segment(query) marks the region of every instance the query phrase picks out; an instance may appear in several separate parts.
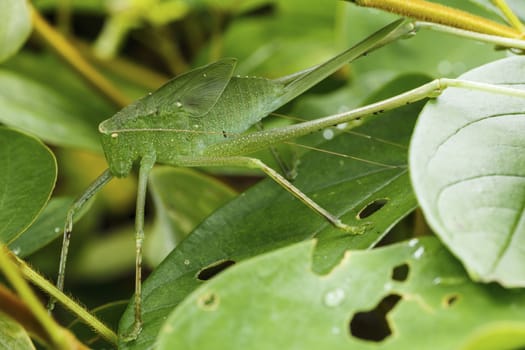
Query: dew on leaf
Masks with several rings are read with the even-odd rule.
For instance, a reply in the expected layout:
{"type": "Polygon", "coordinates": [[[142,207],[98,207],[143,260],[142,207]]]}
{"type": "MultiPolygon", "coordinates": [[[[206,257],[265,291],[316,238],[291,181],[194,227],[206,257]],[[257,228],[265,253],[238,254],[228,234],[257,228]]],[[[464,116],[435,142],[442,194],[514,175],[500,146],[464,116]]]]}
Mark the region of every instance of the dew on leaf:
{"type": "Polygon", "coordinates": [[[339,306],[344,300],[345,296],[345,292],[342,288],[338,288],[333,290],[326,293],[323,300],[325,305],[329,307],[334,307],[339,306]]]}
{"type": "Polygon", "coordinates": [[[333,139],[334,135],[334,131],[333,130],[328,128],[329,129],[324,129],[322,135],[323,133],[323,137],[325,140],[329,140],[333,139]]]}
{"type": "Polygon", "coordinates": [[[425,249],[422,245],[421,247],[420,247],[415,251],[413,255],[415,259],[419,259],[423,256],[425,249]]]}

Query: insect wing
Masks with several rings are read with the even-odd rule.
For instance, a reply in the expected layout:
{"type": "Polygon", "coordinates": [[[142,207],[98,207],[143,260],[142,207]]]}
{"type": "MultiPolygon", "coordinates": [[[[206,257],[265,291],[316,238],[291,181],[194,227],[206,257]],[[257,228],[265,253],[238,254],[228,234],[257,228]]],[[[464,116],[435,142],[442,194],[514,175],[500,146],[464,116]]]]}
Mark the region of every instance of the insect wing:
{"type": "Polygon", "coordinates": [[[157,106],[161,112],[169,112],[177,109],[185,112],[194,117],[201,116],[205,114],[213,107],[224,91],[230,80],[235,66],[236,60],[232,58],[225,58],[203,67],[198,68],[177,77],[166,84],[152,94],[149,98],[153,100],[153,104],[157,106]]]}

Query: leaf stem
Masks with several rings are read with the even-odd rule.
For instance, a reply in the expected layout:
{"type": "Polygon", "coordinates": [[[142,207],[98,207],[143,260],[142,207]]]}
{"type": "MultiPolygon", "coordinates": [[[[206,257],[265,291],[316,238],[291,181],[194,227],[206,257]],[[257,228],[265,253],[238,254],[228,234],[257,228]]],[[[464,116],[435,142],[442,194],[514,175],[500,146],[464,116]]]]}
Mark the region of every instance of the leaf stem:
{"type": "MultiPolygon", "coordinates": [[[[15,258],[22,275],[28,279],[34,284],[54,298],[92,328],[105,339],[111,343],[116,345],[118,341],[118,337],[115,333],[88,311],[81,306],[55,287],[52,283],[47,280],[34,270],[22,260],[15,256],[9,252],[14,260],[15,258]]],[[[47,311],[41,306],[40,306],[44,311],[47,316],[47,311]]]]}
{"type": "Polygon", "coordinates": [[[466,30],[480,33],[505,37],[516,38],[522,37],[522,33],[514,28],[487,19],[464,11],[436,3],[423,0],[348,0],[359,6],[377,8],[403,16],[423,21],[431,22],[466,30]]]}
{"type": "Polygon", "coordinates": [[[0,268],[7,279],[25,302],[30,310],[32,314],[42,328],[43,332],[43,336],[53,348],[66,350],[70,348],[62,328],[56,324],[52,318],[47,312],[24,279],[21,275],[19,268],[13,261],[11,257],[11,253],[7,247],[2,244],[0,247],[0,268]]]}
{"type": "Polygon", "coordinates": [[[513,27],[521,33],[525,33],[525,27],[513,11],[509,6],[505,0],[492,0],[493,3],[498,7],[509,23],[513,27]]]}
{"type": "Polygon", "coordinates": [[[442,32],[459,36],[466,38],[488,43],[508,48],[513,48],[518,49],[525,50],[525,40],[513,38],[509,38],[493,35],[479,33],[466,30],[429,22],[419,22],[419,21],[415,23],[416,29],[428,29],[442,32]]]}
{"type": "Polygon", "coordinates": [[[131,100],[120,92],[113,84],[102,75],[68,42],[66,38],[53,28],[38,12],[30,3],[29,5],[32,16],[32,19],[35,32],[62,58],[69,64],[87,81],[112,103],[118,107],[121,108],[129,104],[131,100]]]}

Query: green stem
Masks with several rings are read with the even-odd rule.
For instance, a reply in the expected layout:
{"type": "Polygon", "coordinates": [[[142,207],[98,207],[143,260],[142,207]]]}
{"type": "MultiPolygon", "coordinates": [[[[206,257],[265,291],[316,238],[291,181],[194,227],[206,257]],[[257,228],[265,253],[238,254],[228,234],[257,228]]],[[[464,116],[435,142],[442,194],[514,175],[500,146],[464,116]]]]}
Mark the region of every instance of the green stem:
{"type": "Polygon", "coordinates": [[[434,23],[426,22],[416,22],[415,26],[417,30],[418,29],[428,29],[446,33],[471,39],[492,44],[503,47],[510,48],[525,50],[525,40],[511,38],[507,38],[499,36],[484,34],[446,26],[434,23]]]}
{"type": "Polygon", "coordinates": [[[69,64],[87,81],[112,103],[118,107],[121,108],[129,104],[131,100],[120,92],[113,84],[97,71],[64,37],[51,26],[47,22],[38,12],[35,8],[29,5],[31,10],[34,29],[37,34],[62,58],[69,64]]]}
{"type": "Polygon", "coordinates": [[[21,275],[19,268],[12,260],[10,257],[11,253],[5,245],[0,245],[0,268],[7,279],[25,302],[28,306],[39,323],[42,327],[46,335],[46,337],[54,348],[67,350],[69,348],[67,340],[64,336],[62,328],[56,324],[52,318],[47,312],[24,279],[21,275]]]}
{"type": "MultiPolygon", "coordinates": [[[[28,266],[23,260],[16,258],[21,273],[34,284],[54,298],[78,317],[91,327],[106,340],[113,344],[117,345],[118,338],[116,334],[88,311],[67,296],[55,287],[54,285],[28,266]]],[[[41,306],[40,306],[44,311],[46,315],[48,315],[47,311],[41,306]]]]}
{"type": "Polygon", "coordinates": [[[502,13],[508,21],[512,26],[513,27],[521,33],[525,33],[525,27],[523,24],[509,6],[505,0],[492,0],[493,3],[500,9],[502,13]]]}
{"type": "Polygon", "coordinates": [[[421,0],[349,0],[357,5],[367,7],[377,8],[406,17],[428,22],[436,23],[465,30],[486,34],[514,38],[518,38],[522,37],[522,33],[515,29],[507,26],[467,12],[439,4],[432,2],[421,0]]]}

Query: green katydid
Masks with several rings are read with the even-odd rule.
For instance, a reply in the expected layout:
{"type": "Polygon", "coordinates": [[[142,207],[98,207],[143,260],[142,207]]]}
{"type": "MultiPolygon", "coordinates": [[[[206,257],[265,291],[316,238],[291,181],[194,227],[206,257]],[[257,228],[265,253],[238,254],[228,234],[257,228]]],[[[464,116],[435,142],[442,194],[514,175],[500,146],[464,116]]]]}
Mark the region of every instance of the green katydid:
{"type": "MultiPolygon", "coordinates": [[[[358,234],[364,232],[364,227],[353,227],[343,224],[337,217],[321,207],[295,187],[277,172],[257,159],[243,156],[253,151],[268,147],[283,140],[282,134],[277,141],[271,137],[273,131],[259,131],[256,138],[248,144],[239,135],[277,109],[336,71],[345,64],[397,39],[412,33],[414,26],[412,22],[400,20],[388,25],[361,42],[326,62],[297,73],[274,80],[259,78],[232,76],[236,60],[227,58],[193,70],[170,81],[156,91],[138,100],[100,124],[99,130],[102,134],[102,144],[109,166],[73,205],[69,212],[66,220],[57,285],[58,289],[63,289],[66,260],[74,215],[82,208],[87,201],[114,177],[128,177],[134,163],[139,163],[139,174],[135,224],[136,234],[136,277],[135,302],[135,324],[128,337],[135,338],[141,329],[141,264],[146,186],[149,172],[156,162],[179,166],[233,166],[255,168],[264,172],[289,192],[336,227],[350,234],[358,234]]],[[[303,130],[299,127],[291,131],[284,139],[290,139],[312,132],[311,127],[303,130]]]]}

